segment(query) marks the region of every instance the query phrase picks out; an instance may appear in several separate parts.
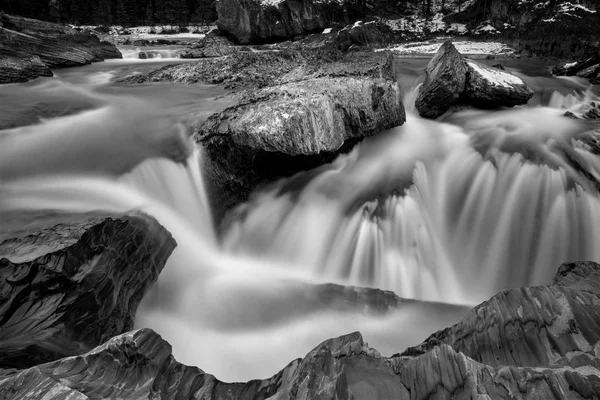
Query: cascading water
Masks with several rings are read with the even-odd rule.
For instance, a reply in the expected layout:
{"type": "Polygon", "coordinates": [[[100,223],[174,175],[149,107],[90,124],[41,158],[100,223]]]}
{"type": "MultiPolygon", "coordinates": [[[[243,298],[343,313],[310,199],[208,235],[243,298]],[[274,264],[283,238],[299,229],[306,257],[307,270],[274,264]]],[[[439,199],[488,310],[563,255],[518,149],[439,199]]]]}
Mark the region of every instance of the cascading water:
{"type": "Polygon", "coordinates": [[[238,213],[242,218],[233,222],[225,234],[225,248],[239,254],[260,254],[289,264],[312,265],[314,274],[341,283],[390,289],[402,297],[470,304],[482,301],[499,290],[549,282],[560,262],[581,259],[600,260],[600,231],[594,222],[600,215],[600,201],[592,182],[580,175],[560,151],[565,146],[580,154],[587,171],[598,178],[600,170],[594,156],[581,149],[571,149],[577,134],[589,129],[588,125],[563,117],[564,107],[575,107],[591,98],[554,94],[551,108],[522,109],[492,113],[474,112],[459,113],[451,119],[460,126],[427,122],[410,116],[405,125],[383,135],[381,144],[365,143],[350,155],[339,159],[297,193],[286,190],[287,182],[283,181],[257,196],[238,213]]]}
{"type": "MultiPolygon", "coordinates": [[[[447,117],[445,122],[424,120],[410,114],[405,125],[366,140],[353,151],[312,173],[310,180],[294,177],[272,184],[235,211],[221,241],[215,235],[200,167],[201,152],[190,152],[186,128],[174,122],[172,116],[215,112],[214,89],[169,86],[173,92],[156,96],[156,87],[125,88],[117,86],[96,88],[84,87],[75,97],[88,99],[87,111],[72,116],[44,119],[29,127],[0,131],[0,213],[18,213],[26,210],[97,211],[119,213],[134,209],[151,214],[172,233],[178,245],[155,286],[138,311],[136,325],[155,329],[173,345],[177,360],[197,366],[229,381],[269,376],[325,339],[359,329],[372,344],[387,355],[420,342],[429,334],[459,320],[466,308],[426,303],[407,304],[383,316],[368,315],[362,310],[311,309],[306,297],[306,285],[329,282],[393,289],[400,296],[469,304],[486,298],[501,289],[533,283],[546,283],[561,262],[571,259],[600,260],[594,245],[600,237],[600,230],[594,223],[600,212],[595,179],[600,179],[600,163],[577,136],[590,127],[561,116],[565,107],[575,112],[594,95],[552,95],[549,106],[498,112],[463,112],[447,117]]],[[[43,82],[30,86],[31,96],[59,90],[61,98],[68,99],[73,92],[69,82],[50,87],[43,82]]],[[[407,93],[406,108],[410,111],[417,88],[407,93]]],[[[67,75],[80,82],[79,71],[67,75]]]]}

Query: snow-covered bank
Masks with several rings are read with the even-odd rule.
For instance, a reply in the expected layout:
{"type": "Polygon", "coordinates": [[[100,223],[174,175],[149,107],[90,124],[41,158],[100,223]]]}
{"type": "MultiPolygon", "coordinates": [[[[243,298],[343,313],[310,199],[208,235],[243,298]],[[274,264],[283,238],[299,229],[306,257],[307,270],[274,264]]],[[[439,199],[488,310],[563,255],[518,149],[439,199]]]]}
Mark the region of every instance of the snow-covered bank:
{"type": "MultiPolygon", "coordinates": [[[[496,56],[511,57],[515,55],[515,51],[511,47],[499,42],[481,42],[464,40],[452,42],[460,54],[471,55],[489,55],[496,56]]],[[[402,44],[397,46],[384,49],[378,49],[377,51],[389,50],[398,55],[431,55],[436,53],[442,44],[441,39],[448,39],[446,38],[437,38],[436,41],[441,40],[437,42],[428,41],[424,42],[413,42],[402,44]]]]}

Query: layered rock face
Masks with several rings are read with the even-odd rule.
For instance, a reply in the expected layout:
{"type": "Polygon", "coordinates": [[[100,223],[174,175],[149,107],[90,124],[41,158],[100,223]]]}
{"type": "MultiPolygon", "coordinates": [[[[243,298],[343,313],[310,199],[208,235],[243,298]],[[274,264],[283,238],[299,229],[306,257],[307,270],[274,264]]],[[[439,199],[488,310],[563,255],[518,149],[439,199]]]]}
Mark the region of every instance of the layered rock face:
{"type": "Polygon", "coordinates": [[[137,306],[148,289],[154,283],[176,244],[169,233],[152,218],[140,213],[111,218],[80,214],[75,221],[52,223],[38,230],[25,230],[0,242],[0,367],[23,368],[64,357],[83,353],[117,335],[132,329],[137,306]]]}
{"type": "Polygon", "coordinates": [[[497,68],[491,68],[464,58],[456,49],[449,40],[441,46],[426,68],[426,78],[418,94],[415,105],[420,115],[426,118],[436,118],[449,110],[452,105],[459,103],[481,108],[511,107],[527,103],[534,93],[521,79],[507,72],[497,68]]]}
{"type": "Polygon", "coordinates": [[[87,32],[81,32],[56,24],[25,18],[1,14],[0,19],[0,83],[6,83],[23,82],[41,76],[52,76],[50,68],[65,67],[83,65],[109,58],[122,58],[121,54],[115,46],[106,42],[102,42],[95,36],[87,32]]]}
{"type": "Polygon", "coordinates": [[[459,324],[435,334],[421,345],[389,358],[382,357],[378,351],[369,347],[358,332],[323,342],[302,359],[295,360],[271,378],[243,383],[224,383],[199,369],[182,365],[173,359],[170,346],[153,331],[146,329],[126,333],[85,354],[52,362],[21,371],[5,370],[0,373],[0,393],[7,398],[54,399],[118,398],[127,399],[151,398],[174,399],[333,399],[337,398],[410,400],[437,398],[482,399],[590,399],[600,397],[600,374],[598,314],[597,306],[600,294],[600,265],[593,263],[570,263],[562,266],[551,286],[512,290],[499,294],[472,310],[459,324]]]}
{"type": "Polygon", "coordinates": [[[336,23],[349,23],[350,19],[347,8],[344,3],[330,0],[321,1],[307,0],[278,0],[274,1],[256,0],[218,0],[217,5],[218,19],[216,23],[218,28],[238,43],[245,44],[278,41],[313,32],[320,31],[336,23]]]}

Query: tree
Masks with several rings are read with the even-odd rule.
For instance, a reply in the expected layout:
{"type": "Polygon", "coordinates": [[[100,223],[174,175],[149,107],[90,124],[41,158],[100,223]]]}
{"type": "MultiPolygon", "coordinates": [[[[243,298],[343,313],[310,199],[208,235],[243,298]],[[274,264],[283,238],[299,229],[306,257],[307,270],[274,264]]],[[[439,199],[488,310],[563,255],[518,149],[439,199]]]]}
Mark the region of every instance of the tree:
{"type": "Polygon", "coordinates": [[[92,22],[97,25],[109,25],[111,22],[111,9],[110,5],[109,0],[96,0],[92,6],[93,14],[92,22]]]}
{"type": "Polygon", "coordinates": [[[123,3],[123,0],[117,0],[116,9],[116,22],[121,25],[124,26],[129,26],[131,22],[130,21],[129,15],[123,3]]]}

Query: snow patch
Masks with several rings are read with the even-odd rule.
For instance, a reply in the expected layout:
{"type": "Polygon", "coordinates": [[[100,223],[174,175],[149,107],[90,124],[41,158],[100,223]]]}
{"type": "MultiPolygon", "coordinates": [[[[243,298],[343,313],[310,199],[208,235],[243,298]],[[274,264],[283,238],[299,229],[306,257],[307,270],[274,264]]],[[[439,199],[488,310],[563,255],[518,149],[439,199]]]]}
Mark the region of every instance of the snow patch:
{"type": "MultiPolygon", "coordinates": [[[[484,55],[510,55],[514,54],[514,50],[510,47],[500,42],[484,42],[462,41],[457,41],[452,43],[461,54],[484,55]]],[[[402,55],[425,55],[434,54],[438,51],[442,44],[441,42],[434,43],[426,42],[414,42],[404,44],[388,49],[395,53],[402,55]]],[[[385,50],[387,49],[379,49],[379,51],[385,50]]]]}
{"type": "Polygon", "coordinates": [[[327,28],[323,30],[322,34],[330,34],[332,32],[332,28],[327,28]]]}
{"type": "Polygon", "coordinates": [[[495,86],[500,86],[510,88],[516,85],[524,85],[523,81],[518,77],[500,70],[492,68],[485,68],[471,61],[467,61],[468,65],[485,80],[495,86]]]}

